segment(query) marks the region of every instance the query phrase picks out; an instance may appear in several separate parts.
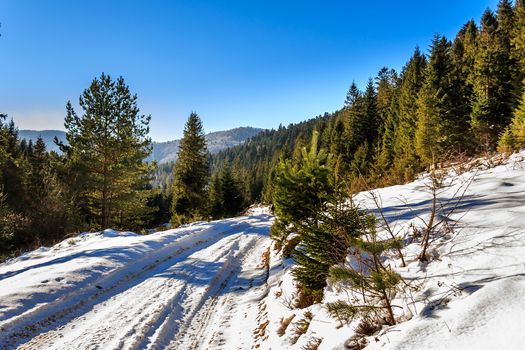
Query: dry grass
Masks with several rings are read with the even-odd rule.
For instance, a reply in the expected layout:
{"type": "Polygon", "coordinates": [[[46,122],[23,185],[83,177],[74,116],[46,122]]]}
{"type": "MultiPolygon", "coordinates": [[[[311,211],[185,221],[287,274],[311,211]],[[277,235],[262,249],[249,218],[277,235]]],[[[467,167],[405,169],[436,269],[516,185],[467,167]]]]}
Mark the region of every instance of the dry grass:
{"type": "Polygon", "coordinates": [[[361,320],[361,321],[356,327],[355,329],[355,333],[364,336],[370,336],[374,334],[379,331],[382,327],[382,322],[369,318],[365,318],[361,320]]]}
{"type": "Polygon", "coordinates": [[[322,341],[322,338],[316,337],[311,337],[307,343],[300,349],[305,350],[317,350],[322,341]]]}
{"type": "Polygon", "coordinates": [[[313,318],[313,314],[309,311],[306,311],[303,316],[305,317],[303,318],[296,323],[295,324],[294,330],[294,334],[290,341],[292,345],[296,344],[298,340],[302,335],[306,333],[309,327],[310,323],[313,318]]]}
{"type": "Polygon", "coordinates": [[[279,328],[277,329],[277,333],[281,338],[286,332],[286,330],[291,322],[295,316],[295,314],[293,314],[290,316],[285,318],[281,318],[279,328]]]}
{"type": "Polygon", "coordinates": [[[294,300],[293,305],[295,308],[302,309],[310,306],[314,304],[315,303],[320,302],[322,298],[322,295],[314,295],[310,293],[307,293],[303,291],[298,291],[297,295],[294,300]]]}

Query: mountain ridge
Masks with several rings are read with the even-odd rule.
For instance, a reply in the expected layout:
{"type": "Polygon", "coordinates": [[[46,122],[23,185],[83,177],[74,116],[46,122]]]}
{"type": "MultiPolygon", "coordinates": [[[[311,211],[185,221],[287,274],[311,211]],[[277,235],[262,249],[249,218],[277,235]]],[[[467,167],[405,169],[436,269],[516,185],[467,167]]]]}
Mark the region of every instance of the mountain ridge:
{"type": "MultiPolygon", "coordinates": [[[[205,135],[208,145],[208,150],[211,154],[215,154],[222,150],[241,144],[248,139],[262,132],[264,129],[245,126],[222,131],[211,132],[205,135]]],[[[153,149],[151,154],[147,159],[149,162],[155,160],[159,164],[174,162],[176,161],[180,138],[175,140],[160,142],[152,142],[153,149]]],[[[46,130],[42,130],[20,129],[19,133],[20,139],[32,140],[34,143],[38,137],[42,137],[49,151],[55,151],[59,152],[59,148],[53,141],[55,136],[61,141],[66,142],[66,132],[61,130],[56,130],[52,129],[46,130]]]]}

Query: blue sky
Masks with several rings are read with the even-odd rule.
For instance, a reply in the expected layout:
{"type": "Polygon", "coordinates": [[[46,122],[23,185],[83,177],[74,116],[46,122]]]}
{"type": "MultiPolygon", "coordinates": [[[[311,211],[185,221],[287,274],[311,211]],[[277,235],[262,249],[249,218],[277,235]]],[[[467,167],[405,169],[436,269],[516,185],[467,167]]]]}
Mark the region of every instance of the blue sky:
{"type": "Polygon", "coordinates": [[[348,87],[353,79],[360,87],[384,65],[400,70],[417,44],[426,52],[433,35],[438,32],[452,38],[463,23],[473,17],[477,22],[487,6],[495,10],[498,0],[388,1],[305,1],[270,0],[182,1],[118,1],[0,0],[0,112],[9,114],[20,128],[43,129],[62,129],[66,101],[75,102],[93,78],[105,72],[115,77],[122,75],[134,93],[138,94],[138,103],[143,113],[152,115],[151,136],[157,142],[181,137],[185,120],[191,111],[196,111],[202,118],[206,133],[240,126],[274,128],[341,108],[348,87]]]}

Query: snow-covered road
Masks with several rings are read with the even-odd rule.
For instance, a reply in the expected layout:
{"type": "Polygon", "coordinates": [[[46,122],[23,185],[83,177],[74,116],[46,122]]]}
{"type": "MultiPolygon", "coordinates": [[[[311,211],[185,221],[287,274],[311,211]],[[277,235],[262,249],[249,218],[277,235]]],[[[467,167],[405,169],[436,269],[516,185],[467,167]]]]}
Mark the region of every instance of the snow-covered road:
{"type": "Polygon", "coordinates": [[[269,238],[270,216],[262,212],[255,215],[208,223],[203,223],[180,229],[143,236],[112,231],[84,235],[51,248],[38,250],[9,263],[0,265],[0,348],[43,349],[198,349],[223,348],[228,338],[227,349],[250,348],[252,344],[246,344],[257,325],[258,302],[267,292],[269,238]]]}

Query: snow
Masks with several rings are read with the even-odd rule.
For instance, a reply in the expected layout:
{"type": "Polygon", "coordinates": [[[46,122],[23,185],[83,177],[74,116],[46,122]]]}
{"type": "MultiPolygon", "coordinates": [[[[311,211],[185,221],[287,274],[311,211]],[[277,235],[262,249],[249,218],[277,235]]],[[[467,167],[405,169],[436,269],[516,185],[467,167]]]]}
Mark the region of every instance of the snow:
{"type": "MultiPolygon", "coordinates": [[[[292,309],[295,288],[291,272],[294,263],[274,250],[268,234],[273,219],[267,207],[253,206],[242,217],[212,222],[201,222],[183,227],[145,235],[109,230],[72,237],[50,248],[41,248],[0,265],[0,348],[52,349],[87,348],[118,349],[300,349],[315,339],[321,340],[319,349],[343,349],[358,323],[342,324],[329,316],[324,303],[350,297],[348,292],[328,285],[323,302],[304,309],[292,309]],[[305,323],[310,325],[302,332],[298,331],[305,323]]],[[[375,190],[374,194],[380,199],[385,217],[396,234],[406,239],[407,245],[403,250],[408,265],[404,268],[392,252],[384,262],[401,274],[410,287],[398,292],[393,300],[398,325],[384,327],[376,334],[367,338],[367,349],[522,349],[525,342],[522,319],[525,307],[525,151],[507,159],[479,160],[462,168],[451,169],[438,196],[440,209],[451,213],[447,232],[432,239],[428,263],[419,263],[420,242],[411,238],[415,229],[421,229],[429,217],[432,197],[428,190],[429,175],[423,175],[412,183],[375,190]],[[459,205],[457,199],[464,191],[464,195],[459,205]]],[[[361,206],[379,214],[370,193],[361,193],[355,199],[361,206]]]]}
{"type": "MultiPolygon", "coordinates": [[[[267,268],[261,265],[261,257],[270,245],[268,233],[272,218],[260,210],[259,214],[232,219],[194,225],[144,236],[109,230],[98,233],[87,233],[65,241],[51,248],[42,248],[0,265],[0,348],[12,348],[23,344],[27,348],[63,349],[68,348],[194,348],[196,344],[218,346],[226,341],[221,331],[231,322],[237,322],[237,310],[248,313],[266,291],[267,268]]],[[[243,325],[255,327],[255,318],[242,321],[243,325]]],[[[245,338],[236,337],[240,348],[246,347],[245,338]]]]}
{"type": "MultiPolygon", "coordinates": [[[[419,242],[408,244],[403,250],[408,266],[400,268],[401,262],[392,253],[385,263],[401,274],[411,288],[399,291],[393,302],[399,324],[384,328],[379,333],[367,338],[369,349],[523,349],[525,338],[522,321],[525,308],[525,152],[514,155],[498,166],[493,165],[502,159],[480,160],[466,166],[472,169],[450,169],[444,188],[438,191],[438,205],[446,213],[451,212],[449,225],[452,230],[441,237],[434,237],[430,251],[431,261],[423,264],[416,259],[422,248],[419,242]],[[457,199],[462,193],[464,198],[458,204],[457,199]]],[[[285,263],[278,282],[273,284],[265,301],[269,306],[272,321],[268,327],[271,343],[264,348],[302,349],[313,337],[323,339],[318,349],[344,349],[346,341],[353,336],[358,319],[348,325],[339,323],[328,315],[324,303],[339,300],[350,300],[347,291],[326,287],[323,304],[310,306],[307,310],[314,314],[308,329],[292,346],[294,328],[303,317],[306,310],[293,310],[285,305],[294,287],[289,266],[285,263]],[[282,320],[295,315],[283,336],[276,335],[282,320]]],[[[378,189],[373,192],[381,203],[385,217],[397,235],[409,240],[415,228],[421,229],[429,218],[432,198],[428,188],[429,180],[428,174],[409,184],[378,189]]],[[[363,207],[379,215],[371,194],[363,192],[354,199],[363,207]]]]}

